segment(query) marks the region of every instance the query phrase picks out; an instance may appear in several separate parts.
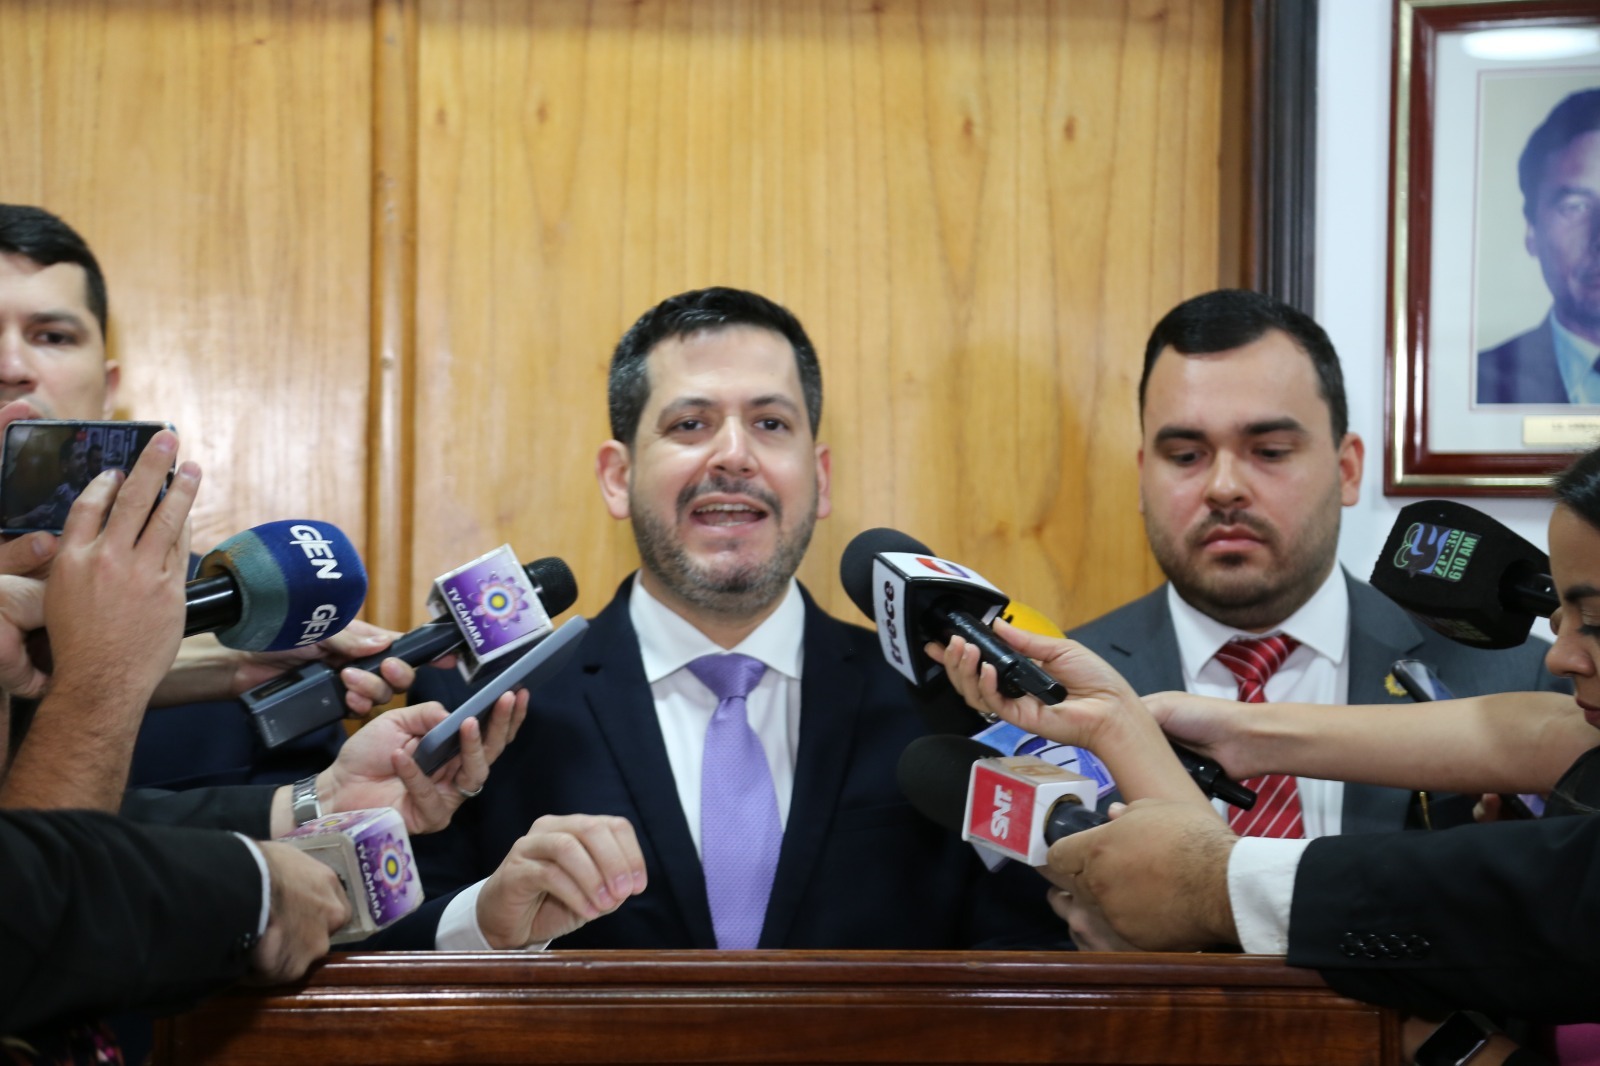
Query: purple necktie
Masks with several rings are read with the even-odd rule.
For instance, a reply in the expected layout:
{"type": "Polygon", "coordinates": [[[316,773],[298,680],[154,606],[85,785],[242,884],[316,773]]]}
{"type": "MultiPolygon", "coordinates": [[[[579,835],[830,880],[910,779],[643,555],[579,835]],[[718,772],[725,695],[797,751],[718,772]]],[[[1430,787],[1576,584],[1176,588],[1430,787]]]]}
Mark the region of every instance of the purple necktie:
{"type": "Polygon", "coordinates": [[[748,949],[757,947],[783,838],[774,786],[764,747],[748,723],[746,698],[764,675],[767,666],[751,656],[715,653],[690,662],[687,668],[719,698],[707,732],[703,757],[701,799],[701,844],[703,869],[717,945],[721,949],[748,949]]]}

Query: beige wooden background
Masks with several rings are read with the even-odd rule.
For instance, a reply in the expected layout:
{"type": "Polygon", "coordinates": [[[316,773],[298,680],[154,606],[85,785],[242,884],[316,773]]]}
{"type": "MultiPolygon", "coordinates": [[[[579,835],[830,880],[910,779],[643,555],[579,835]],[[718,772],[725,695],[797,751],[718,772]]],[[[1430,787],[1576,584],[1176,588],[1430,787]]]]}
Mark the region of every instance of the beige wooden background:
{"type": "Polygon", "coordinates": [[[1219,283],[1219,185],[1231,132],[1224,128],[1223,0],[171,0],[0,0],[0,201],[40,203],[67,216],[96,246],[108,274],[128,414],[174,421],[205,470],[196,541],[208,544],[258,521],[302,514],[336,521],[361,543],[375,582],[368,614],[395,626],[420,620],[427,579],[501,542],[570,561],[592,614],[636,561],[627,527],[605,517],[591,469],[606,428],[604,373],[612,345],[634,317],[665,295],[711,283],[752,287],[786,304],[805,321],[822,357],[826,399],[822,435],[834,447],[835,515],[821,524],[801,576],[826,607],[856,618],[835,577],[841,549],[863,527],[891,524],[970,565],[1065,624],[1085,620],[1156,584],[1137,511],[1135,394],[1144,335],[1171,303],[1219,283]]]}

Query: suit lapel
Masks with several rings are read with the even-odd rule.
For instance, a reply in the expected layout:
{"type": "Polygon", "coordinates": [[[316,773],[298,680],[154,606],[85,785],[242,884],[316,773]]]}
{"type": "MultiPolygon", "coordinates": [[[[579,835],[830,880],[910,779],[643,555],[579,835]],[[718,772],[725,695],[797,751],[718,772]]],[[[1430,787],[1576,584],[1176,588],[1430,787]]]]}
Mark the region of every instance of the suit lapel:
{"type": "MultiPolygon", "coordinates": [[[[1412,655],[1423,645],[1423,634],[1404,612],[1371,587],[1346,575],[1350,609],[1349,640],[1348,703],[1355,705],[1407,703],[1410,698],[1385,684],[1394,661],[1412,655]]],[[[1341,816],[1341,834],[1392,831],[1404,825],[1411,794],[1401,789],[1346,783],[1341,816]]]]}
{"type": "Polygon", "coordinates": [[[646,852],[653,851],[695,948],[716,947],[701,864],[686,822],[639,650],[639,644],[627,612],[631,580],[625,582],[612,602],[596,617],[581,648],[584,696],[638,814],[646,852]]]}
{"type": "Polygon", "coordinates": [[[781,947],[787,939],[832,823],[854,738],[866,681],[863,665],[843,638],[844,630],[817,608],[808,595],[804,595],[806,614],[801,690],[800,736],[791,801],[779,861],[760,939],[761,948],[781,947]]]}
{"type": "Polygon", "coordinates": [[[1107,633],[1108,662],[1121,673],[1141,695],[1164,691],[1181,691],[1185,688],[1182,664],[1172,620],[1167,605],[1167,585],[1163,584],[1133,604],[1118,620],[1124,624],[1107,633]]]}

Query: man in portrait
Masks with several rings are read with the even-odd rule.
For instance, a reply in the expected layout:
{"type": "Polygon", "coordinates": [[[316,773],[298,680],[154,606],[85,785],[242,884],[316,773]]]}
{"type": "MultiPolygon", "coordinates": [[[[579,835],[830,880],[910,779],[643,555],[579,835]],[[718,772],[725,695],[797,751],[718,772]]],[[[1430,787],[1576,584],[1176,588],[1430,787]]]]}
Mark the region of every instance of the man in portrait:
{"type": "Polygon", "coordinates": [[[1476,401],[1481,404],[1600,404],[1600,260],[1600,91],[1600,87],[1575,92],[1563,99],[1533,132],[1519,158],[1518,173],[1526,222],[1525,248],[1537,261],[1553,302],[1545,318],[1532,329],[1478,354],[1476,401]]]}

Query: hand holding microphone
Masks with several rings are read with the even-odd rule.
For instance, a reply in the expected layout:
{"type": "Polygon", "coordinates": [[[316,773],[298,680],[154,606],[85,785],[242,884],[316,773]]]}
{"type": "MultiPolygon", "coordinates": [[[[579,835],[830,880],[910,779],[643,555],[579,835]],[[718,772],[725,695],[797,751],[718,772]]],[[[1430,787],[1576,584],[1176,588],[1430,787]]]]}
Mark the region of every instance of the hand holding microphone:
{"type": "Polygon", "coordinates": [[[1066,690],[1032,661],[995,636],[990,624],[1010,602],[1007,596],[975,572],[937,557],[922,543],[898,531],[880,528],[863,532],[851,540],[840,560],[841,583],[856,606],[877,624],[883,651],[891,665],[916,685],[923,686],[936,678],[941,668],[923,650],[928,641],[944,642],[956,635],[978,648],[985,661],[995,668],[1000,689],[1009,698],[1031,695],[1051,704],[1066,698],[1066,690]]]}
{"type": "Polygon", "coordinates": [[[438,579],[435,586],[458,590],[454,598],[440,597],[451,609],[446,615],[404,634],[386,649],[338,667],[322,662],[310,663],[259,684],[241,697],[264,744],[270,749],[343,717],[348,706],[346,677],[355,678],[355,671],[377,676],[386,662],[394,658],[411,668],[453,653],[497,652],[492,648],[496,618],[525,630],[508,649],[540,641],[554,631],[549,618],[569,608],[577,600],[577,585],[569,567],[560,558],[546,557],[519,567],[506,547],[438,579]],[[494,572],[483,560],[505,556],[512,560],[503,573],[494,572]],[[471,584],[482,602],[469,608],[459,590],[471,584]]]}

